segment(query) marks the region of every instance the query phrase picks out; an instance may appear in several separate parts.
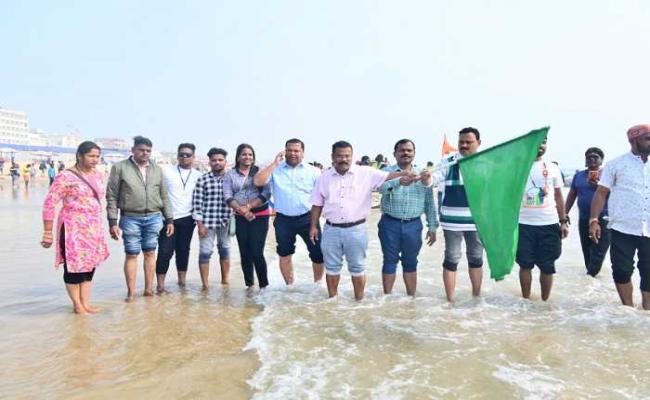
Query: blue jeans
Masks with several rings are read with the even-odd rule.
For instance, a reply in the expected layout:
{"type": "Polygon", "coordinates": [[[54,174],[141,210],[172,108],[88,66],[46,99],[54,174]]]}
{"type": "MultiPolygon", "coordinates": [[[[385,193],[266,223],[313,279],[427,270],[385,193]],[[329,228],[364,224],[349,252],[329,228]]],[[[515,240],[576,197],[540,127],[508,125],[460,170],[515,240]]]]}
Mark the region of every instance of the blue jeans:
{"type": "Polygon", "coordinates": [[[416,271],[418,262],[417,258],[422,246],[422,232],[423,226],[420,217],[411,221],[403,221],[383,214],[378,225],[378,233],[382,249],[383,257],[383,262],[382,273],[391,275],[396,273],[397,265],[401,260],[403,272],[407,273],[416,271]]]}
{"type": "Polygon", "coordinates": [[[323,229],[321,244],[325,267],[327,275],[340,275],[343,263],[344,255],[347,262],[349,271],[352,277],[362,276],[365,274],[366,256],[366,252],[368,245],[368,241],[366,223],[347,228],[335,227],[326,224],[323,229]]]}
{"type": "Polygon", "coordinates": [[[141,251],[144,252],[154,251],[157,247],[159,234],[163,226],[163,220],[161,214],[154,214],[147,216],[121,216],[119,223],[122,234],[125,252],[128,255],[139,255],[141,251]]]}

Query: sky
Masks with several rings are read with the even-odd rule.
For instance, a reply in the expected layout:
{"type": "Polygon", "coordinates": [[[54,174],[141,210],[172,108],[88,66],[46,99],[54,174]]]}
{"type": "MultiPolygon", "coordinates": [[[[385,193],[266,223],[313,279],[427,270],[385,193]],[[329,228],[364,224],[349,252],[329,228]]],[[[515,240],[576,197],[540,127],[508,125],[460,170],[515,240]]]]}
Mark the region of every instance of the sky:
{"type": "Polygon", "coordinates": [[[0,0],[0,106],[28,112],[31,127],[51,132],[77,132],[86,138],[149,136],[158,150],[173,151],[179,142],[194,142],[202,154],[215,145],[233,153],[238,143],[247,142],[255,148],[259,162],[271,159],[290,137],[299,137],[306,143],[306,159],[329,163],[332,142],[345,139],[354,145],[355,156],[383,154],[391,157],[394,142],[405,137],[416,142],[418,163],[439,159],[443,134],[455,143],[458,130],[469,125],[480,129],[484,149],[543,126],[550,126],[548,156],[566,168],[582,167],[586,147],[600,146],[608,159],[630,150],[625,134],[630,125],[650,122],[650,0],[550,0],[533,2],[512,0],[420,1],[319,0],[273,1],[170,1],[0,0]]]}

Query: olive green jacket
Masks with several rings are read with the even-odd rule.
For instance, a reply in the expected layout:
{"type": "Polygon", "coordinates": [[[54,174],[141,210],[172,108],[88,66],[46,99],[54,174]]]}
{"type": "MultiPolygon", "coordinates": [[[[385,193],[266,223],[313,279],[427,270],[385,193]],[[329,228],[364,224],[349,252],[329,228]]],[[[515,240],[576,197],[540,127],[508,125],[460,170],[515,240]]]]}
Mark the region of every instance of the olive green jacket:
{"type": "Polygon", "coordinates": [[[120,214],[126,216],[146,216],[158,213],[162,213],[167,223],[173,223],[172,211],[166,187],[164,183],[162,169],[151,161],[146,168],[146,182],[144,181],[142,173],[131,157],[113,165],[110,174],[106,192],[108,220],[110,226],[117,225],[118,216],[118,208],[120,214]]]}

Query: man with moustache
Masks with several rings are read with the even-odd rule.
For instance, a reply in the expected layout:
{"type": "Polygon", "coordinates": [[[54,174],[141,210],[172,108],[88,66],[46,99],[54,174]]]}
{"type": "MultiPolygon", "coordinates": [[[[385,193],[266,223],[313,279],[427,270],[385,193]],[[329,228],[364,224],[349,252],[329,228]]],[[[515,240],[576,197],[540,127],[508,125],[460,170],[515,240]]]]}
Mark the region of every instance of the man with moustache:
{"type": "Polygon", "coordinates": [[[637,265],[641,279],[640,285],[643,309],[650,310],[650,164],[647,159],[650,154],[650,124],[632,126],[626,134],[631,147],[631,151],[607,163],[603,171],[592,205],[589,223],[591,239],[596,243],[603,239],[604,234],[599,222],[599,216],[609,194],[608,208],[610,220],[609,227],[611,231],[611,246],[610,253],[613,277],[620,299],[625,306],[634,306],[633,297],[633,288],[630,280],[634,270],[634,256],[638,258],[637,265]]]}
{"type": "MultiPolygon", "coordinates": [[[[395,283],[397,263],[401,261],[403,272],[403,278],[408,296],[414,296],[416,291],[418,257],[422,244],[422,226],[421,215],[426,215],[428,229],[426,235],[427,243],[430,247],[436,240],[436,230],[438,226],[437,215],[432,186],[426,186],[420,181],[412,178],[416,175],[412,175],[388,181],[381,185],[378,191],[382,194],[381,205],[382,216],[378,225],[378,233],[383,253],[382,282],[385,294],[390,294],[395,283]]],[[[414,173],[415,169],[413,162],[415,155],[415,145],[410,139],[401,139],[394,145],[394,156],[398,164],[382,169],[388,172],[397,172],[406,171],[414,173]]]]}
{"type": "Polygon", "coordinates": [[[106,196],[107,202],[107,211],[111,237],[115,240],[123,238],[125,254],[124,270],[127,287],[127,303],[135,299],[137,257],[141,251],[144,255],[145,289],[144,296],[153,296],[152,288],[156,264],[156,250],[159,235],[164,224],[167,228],[163,231],[168,237],[174,234],[173,214],[164,182],[162,169],[150,159],[153,144],[147,137],[135,136],[131,157],[113,165],[110,173],[106,196]]]}
{"type": "Polygon", "coordinates": [[[545,139],[539,148],[537,157],[532,167],[526,186],[520,212],[519,225],[519,237],[516,261],[520,267],[519,277],[522,295],[526,299],[530,298],[532,281],[532,270],[535,265],[540,269],[541,298],[544,302],[550,297],[553,281],[553,275],[556,271],[554,262],[560,257],[562,250],[562,240],[568,236],[569,230],[569,220],[565,212],[564,201],[562,191],[563,183],[559,167],[553,163],[542,160],[547,148],[547,143],[545,139]]]}
{"type": "Polygon", "coordinates": [[[596,244],[589,238],[589,222],[592,200],[597,189],[602,169],[602,165],[604,158],[604,154],[602,150],[596,147],[590,147],[585,153],[585,161],[587,169],[576,173],[572,181],[571,188],[567,196],[565,209],[568,216],[577,197],[579,212],[579,233],[587,274],[595,278],[600,271],[606,254],[610,245],[610,232],[607,225],[609,219],[606,203],[600,214],[599,219],[599,224],[601,228],[601,239],[596,244]]]}
{"type": "Polygon", "coordinates": [[[207,154],[211,171],[202,175],[197,182],[193,194],[193,209],[192,216],[198,225],[199,243],[199,269],[202,282],[202,290],[207,291],[209,284],[209,265],[216,239],[221,271],[221,284],[225,285],[229,284],[229,277],[230,263],[229,258],[230,252],[229,223],[232,213],[231,208],[227,205],[223,189],[223,182],[227,161],[227,152],[219,148],[211,148],[207,154]]]}
{"type": "Polygon", "coordinates": [[[476,153],[481,145],[481,138],[479,130],[472,127],[462,128],[459,133],[458,146],[459,152],[447,157],[440,162],[442,166],[436,175],[438,182],[444,182],[441,192],[440,223],[442,227],[445,240],[445,252],[443,264],[443,279],[447,300],[451,303],[455,303],[455,292],[457,267],[461,258],[461,246],[463,239],[465,242],[472,292],[475,297],[480,295],[482,280],[483,252],[484,248],[471,215],[463,181],[458,164],[458,160],[476,153]]]}
{"type": "Polygon", "coordinates": [[[355,300],[363,300],[365,285],[365,275],[366,253],[368,243],[366,222],[366,218],[370,212],[372,200],[372,192],[378,189],[385,181],[404,176],[412,176],[413,172],[405,171],[388,173],[366,166],[359,166],[353,163],[353,150],[350,142],[338,141],[332,145],[332,159],[333,167],[325,171],[318,179],[312,192],[311,199],[312,206],[311,215],[310,239],[314,245],[320,236],[319,219],[322,214],[327,221],[322,233],[321,246],[324,258],[329,298],[337,295],[340,274],[344,256],[347,262],[354,289],[355,300]]]}
{"type": "Polygon", "coordinates": [[[304,143],[300,140],[295,138],[288,140],[285,144],[285,149],[278,154],[272,163],[256,174],[254,184],[260,188],[270,183],[276,215],[274,224],[280,268],[284,280],[287,285],[293,284],[294,278],[292,256],[295,252],[296,236],[300,236],[306,244],[312,264],[314,282],[320,282],[324,274],[323,257],[319,237],[314,243],[310,240],[309,235],[311,216],[311,210],[310,195],[320,174],[319,170],[303,161],[304,155],[304,143]]]}
{"type": "Polygon", "coordinates": [[[171,258],[174,254],[179,286],[184,288],[187,273],[191,241],[194,233],[195,223],[192,217],[192,195],[197,181],[202,174],[193,168],[195,149],[195,145],[191,143],[181,143],[177,150],[177,165],[168,167],[163,170],[164,182],[167,188],[174,221],[174,234],[170,236],[160,234],[158,244],[158,254],[156,264],[157,290],[159,294],[167,293],[165,286],[165,278],[169,268],[171,258]]]}

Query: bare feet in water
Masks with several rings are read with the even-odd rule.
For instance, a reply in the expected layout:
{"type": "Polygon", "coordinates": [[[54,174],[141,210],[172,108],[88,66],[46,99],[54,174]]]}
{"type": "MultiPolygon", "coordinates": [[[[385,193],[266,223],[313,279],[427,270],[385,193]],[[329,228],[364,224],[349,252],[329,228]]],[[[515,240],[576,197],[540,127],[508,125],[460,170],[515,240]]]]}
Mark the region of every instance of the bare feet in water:
{"type": "Polygon", "coordinates": [[[88,313],[98,313],[102,311],[103,310],[99,307],[93,306],[89,304],[83,306],[88,313]]]}
{"type": "Polygon", "coordinates": [[[83,315],[87,315],[88,313],[84,307],[82,306],[75,307],[73,308],[73,312],[76,314],[83,315]]]}
{"type": "Polygon", "coordinates": [[[152,293],[154,292],[150,290],[145,290],[143,294],[146,297],[151,297],[155,294],[152,293]]]}
{"type": "Polygon", "coordinates": [[[125,302],[129,303],[134,301],[135,299],[135,295],[131,294],[127,294],[127,297],[125,298],[125,302]]]}
{"type": "Polygon", "coordinates": [[[160,287],[156,289],[158,295],[165,295],[171,293],[163,287],[160,287]]]}

